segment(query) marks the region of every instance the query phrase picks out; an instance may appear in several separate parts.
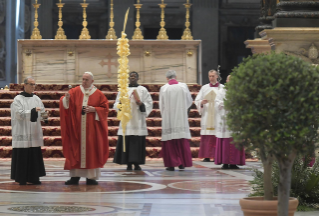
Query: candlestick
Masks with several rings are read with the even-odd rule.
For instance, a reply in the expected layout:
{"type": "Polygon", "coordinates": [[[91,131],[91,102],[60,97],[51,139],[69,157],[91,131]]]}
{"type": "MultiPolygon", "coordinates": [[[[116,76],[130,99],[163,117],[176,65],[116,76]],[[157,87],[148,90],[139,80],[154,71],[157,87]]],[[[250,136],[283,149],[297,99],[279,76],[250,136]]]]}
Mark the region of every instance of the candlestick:
{"type": "Polygon", "coordinates": [[[83,23],[83,28],[81,32],[81,36],[80,34],[79,39],[91,39],[91,36],[89,34],[89,30],[87,28],[88,23],[86,19],[87,17],[86,8],[87,8],[89,4],[85,2],[87,1],[85,0],[84,1],[84,3],[80,3],[81,7],[82,5],[83,11],[83,20],[82,25],[83,23]]]}
{"type": "Polygon", "coordinates": [[[113,28],[115,24],[113,20],[114,18],[113,5],[114,7],[113,0],[111,0],[110,7],[110,21],[109,25],[110,27],[108,31],[108,34],[106,35],[106,39],[113,40],[113,39],[117,39],[116,33],[114,28],[113,28]]]}
{"type": "Polygon", "coordinates": [[[64,5],[64,3],[62,3],[62,0],[59,0],[59,3],[55,4],[58,6],[59,10],[59,20],[58,24],[59,28],[58,27],[57,33],[55,37],[55,39],[67,39],[67,38],[64,31],[62,27],[63,26],[62,15],[62,9],[64,5]]]}
{"type": "Polygon", "coordinates": [[[143,4],[140,4],[140,0],[137,0],[137,4],[134,4],[135,7],[137,12],[136,13],[136,22],[135,24],[136,28],[133,35],[132,39],[137,40],[143,40],[144,38],[142,34],[142,32],[140,28],[141,24],[140,19],[140,9],[141,9],[143,4]]]}
{"type": "Polygon", "coordinates": [[[186,27],[183,34],[182,39],[183,40],[193,40],[193,38],[190,28],[189,30],[190,24],[189,20],[190,16],[190,9],[192,4],[189,3],[189,0],[187,0],[187,3],[185,4],[184,5],[186,9],[186,20],[185,25],[186,27]]]}
{"type": "Polygon", "coordinates": [[[35,4],[33,4],[33,5],[35,9],[35,16],[34,27],[31,37],[31,39],[42,39],[42,37],[38,28],[39,23],[38,20],[38,10],[41,4],[36,3],[39,1],[37,0],[35,0],[35,4]]]}
{"type": "Polygon", "coordinates": [[[164,0],[162,0],[162,3],[160,4],[159,5],[161,9],[161,20],[160,24],[161,28],[159,31],[159,33],[157,37],[158,40],[167,40],[170,38],[167,35],[167,33],[164,27],[165,27],[165,8],[167,4],[164,3],[164,0]]]}

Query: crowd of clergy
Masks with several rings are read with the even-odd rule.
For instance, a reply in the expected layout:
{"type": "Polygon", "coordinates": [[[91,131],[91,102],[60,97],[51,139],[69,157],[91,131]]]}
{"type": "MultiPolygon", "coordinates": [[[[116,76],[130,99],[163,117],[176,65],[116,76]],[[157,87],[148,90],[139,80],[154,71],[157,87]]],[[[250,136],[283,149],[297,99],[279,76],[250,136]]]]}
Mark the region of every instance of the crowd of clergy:
{"type": "MultiPolygon", "coordinates": [[[[108,132],[107,120],[109,109],[109,102],[103,93],[93,85],[95,76],[90,72],[84,72],[81,85],[71,89],[60,99],[60,111],[61,133],[65,162],[64,169],[69,171],[71,178],[64,183],[68,185],[78,185],[81,177],[86,178],[86,185],[96,185],[101,173],[100,169],[106,164],[109,155],[108,132]]],[[[44,119],[45,108],[40,98],[33,93],[36,86],[34,78],[28,76],[24,81],[24,91],[14,98],[11,108],[12,140],[13,153],[12,151],[11,178],[21,185],[31,184],[35,185],[41,184],[40,177],[46,176],[41,147],[43,143],[43,136],[41,123],[44,119]]],[[[222,169],[238,169],[238,165],[245,165],[245,152],[236,148],[226,124],[227,110],[224,109],[224,102],[226,94],[226,90],[220,82],[220,76],[217,70],[208,71],[209,83],[202,86],[194,102],[201,117],[201,137],[199,157],[204,158],[203,162],[209,162],[214,159],[215,164],[222,164],[222,169]]],[[[178,81],[175,71],[170,70],[166,74],[167,84],[161,87],[159,97],[159,106],[162,118],[162,147],[161,154],[167,171],[174,171],[177,166],[180,171],[192,166],[192,157],[190,145],[191,136],[188,119],[188,114],[193,100],[187,85],[178,81]]],[[[126,126],[125,135],[120,122],[118,133],[118,140],[113,162],[127,165],[126,170],[137,170],[141,170],[140,164],[145,164],[146,150],[146,138],[148,134],[146,120],[153,108],[153,99],[146,88],[138,84],[139,76],[138,72],[130,72],[128,92],[130,100],[132,117],[126,126]]],[[[121,102],[118,94],[114,106],[114,110],[119,111],[118,106],[121,102]]],[[[231,79],[228,75],[226,83],[231,79]]]]}

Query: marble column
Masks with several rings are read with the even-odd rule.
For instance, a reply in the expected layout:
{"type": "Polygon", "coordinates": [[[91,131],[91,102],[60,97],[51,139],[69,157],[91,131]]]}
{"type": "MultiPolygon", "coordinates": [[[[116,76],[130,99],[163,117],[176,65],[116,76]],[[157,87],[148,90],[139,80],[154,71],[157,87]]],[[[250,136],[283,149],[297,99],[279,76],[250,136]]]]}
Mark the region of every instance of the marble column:
{"type": "Polygon", "coordinates": [[[216,69],[218,65],[218,50],[219,20],[219,1],[205,0],[194,0],[192,10],[192,30],[194,39],[202,39],[202,67],[197,67],[202,69],[202,71],[198,71],[199,76],[198,79],[198,83],[203,84],[208,83],[208,71],[212,69],[216,69]]]}
{"type": "MultiPolygon", "coordinates": [[[[6,80],[5,64],[6,54],[5,34],[6,30],[6,8],[6,1],[4,0],[0,0],[0,82],[2,82],[6,80]]],[[[4,87],[1,85],[0,83],[0,87],[4,87]]]]}
{"type": "Polygon", "coordinates": [[[17,39],[24,39],[24,0],[6,0],[5,12],[6,16],[5,21],[5,51],[6,55],[5,60],[5,78],[0,81],[0,86],[8,85],[16,82],[17,68],[17,39]]]}
{"type": "Polygon", "coordinates": [[[134,30],[135,16],[135,10],[134,5],[136,1],[134,0],[122,0],[120,1],[114,0],[114,20],[115,24],[114,28],[116,32],[117,37],[120,37],[123,29],[124,18],[125,16],[126,11],[130,6],[130,11],[126,28],[126,33],[128,38],[131,39],[133,35],[134,30]]]}

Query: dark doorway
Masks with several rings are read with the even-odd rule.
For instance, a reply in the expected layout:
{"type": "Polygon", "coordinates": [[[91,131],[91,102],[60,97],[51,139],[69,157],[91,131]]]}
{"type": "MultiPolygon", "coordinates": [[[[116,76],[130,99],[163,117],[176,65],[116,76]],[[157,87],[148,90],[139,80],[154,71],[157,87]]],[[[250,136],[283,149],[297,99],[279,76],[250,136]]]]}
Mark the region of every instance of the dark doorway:
{"type": "Polygon", "coordinates": [[[227,64],[220,67],[223,69],[221,72],[223,80],[223,84],[226,80],[226,77],[231,73],[232,69],[242,62],[242,60],[252,54],[250,49],[246,48],[244,41],[248,40],[249,39],[254,39],[254,35],[255,31],[254,27],[228,27],[227,41],[225,42],[224,46],[223,46],[226,50],[224,58],[226,59],[227,64]]]}

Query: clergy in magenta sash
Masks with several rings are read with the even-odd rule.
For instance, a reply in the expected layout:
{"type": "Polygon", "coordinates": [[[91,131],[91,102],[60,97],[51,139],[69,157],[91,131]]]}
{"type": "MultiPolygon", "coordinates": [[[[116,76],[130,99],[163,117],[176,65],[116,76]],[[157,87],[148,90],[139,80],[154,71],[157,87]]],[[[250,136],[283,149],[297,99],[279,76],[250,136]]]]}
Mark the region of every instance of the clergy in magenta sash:
{"type": "Polygon", "coordinates": [[[198,158],[204,158],[203,162],[209,162],[211,158],[215,158],[216,136],[216,131],[215,127],[216,123],[216,114],[214,105],[216,96],[218,91],[224,88],[224,86],[218,82],[221,80],[219,73],[215,70],[211,70],[208,72],[208,76],[210,83],[203,86],[202,87],[199,92],[195,99],[195,104],[201,117],[201,133],[200,131],[201,137],[200,148],[198,158]]]}
{"type": "Polygon", "coordinates": [[[35,185],[41,185],[39,178],[46,175],[41,148],[43,145],[43,134],[41,124],[41,114],[45,112],[43,103],[39,97],[33,94],[35,87],[35,80],[31,77],[27,77],[24,81],[24,91],[15,97],[13,102],[10,107],[11,111],[12,139],[12,151],[11,174],[11,178],[21,185],[25,185],[28,183],[35,185]]]}
{"type": "Polygon", "coordinates": [[[94,79],[92,72],[85,72],[82,77],[82,85],[73,88],[60,99],[60,110],[61,132],[63,148],[63,153],[66,159],[64,169],[66,170],[70,170],[71,179],[65,182],[66,185],[76,185],[79,183],[80,177],[86,177],[86,185],[95,185],[99,184],[96,180],[100,178],[100,168],[102,168],[107,161],[109,152],[108,137],[108,130],[107,119],[109,110],[108,101],[104,94],[93,85],[94,79]]]}
{"type": "MultiPolygon", "coordinates": [[[[224,108],[224,101],[226,97],[226,88],[222,88],[217,94],[215,101],[215,107],[217,115],[216,116],[216,139],[217,137],[216,145],[215,160],[215,164],[220,165],[218,164],[223,164],[222,169],[239,169],[238,165],[245,165],[245,153],[244,149],[238,150],[233,142],[231,135],[231,131],[229,131],[226,122],[227,112],[224,108]]],[[[230,78],[230,74],[227,78],[226,82],[229,82],[230,78]]]]}
{"type": "Polygon", "coordinates": [[[193,101],[187,85],[185,83],[181,83],[176,80],[176,72],[171,70],[166,73],[166,77],[168,81],[168,83],[161,87],[160,92],[159,104],[162,117],[162,149],[161,154],[164,160],[164,164],[167,171],[174,171],[176,166],[180,169],[184,169],[186,167],[192,167],[192,159],[189,141],[191,138],[188,119],[188,109],[192,104],[193,101]]]}
{"type": "MultiPolygon", "coordinates": [[[[120,122],[118,133],[118,139],[117,143],[116,150],[113,162],[119,164],[127,164],[127,170],[132,170],[132,165],[134,165],[134,170],[141,170],[140,164],[145,164],[146,149],[146,137],[148,133],[146,122],[146,118],[152,110],[153,106],[153,101],[150,94],[146,88],[138,84],[139,74],[136,72],[131,72],[129,78],[129,90],[128,94],[130,98],[131,106],[132,119],[128,123],[126,127],[125,138],[126,151],[123,153],[123,135],[122,126],[120,122]]],[[[120,103],[118,93],[114,106],[114,110],[118,111],[117,105],[120,103]]]]}

